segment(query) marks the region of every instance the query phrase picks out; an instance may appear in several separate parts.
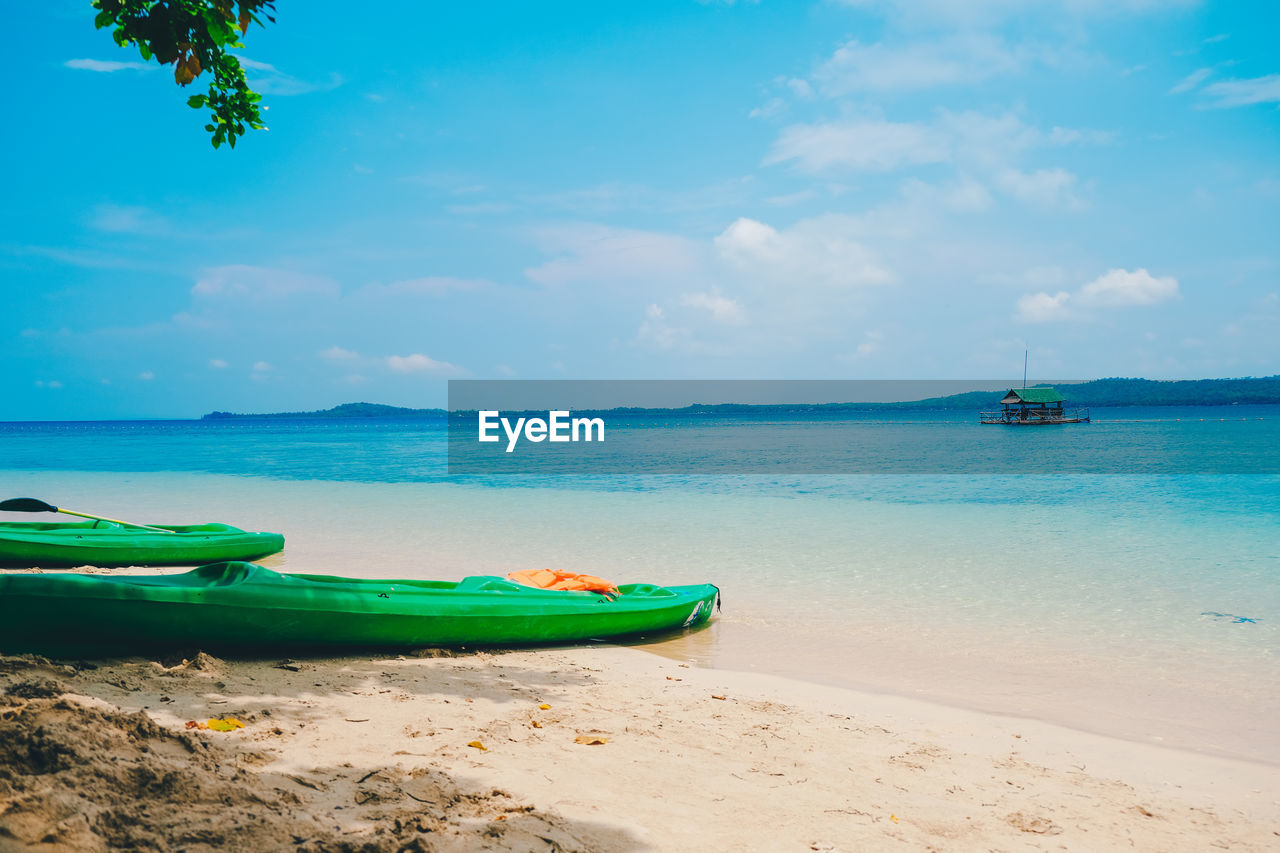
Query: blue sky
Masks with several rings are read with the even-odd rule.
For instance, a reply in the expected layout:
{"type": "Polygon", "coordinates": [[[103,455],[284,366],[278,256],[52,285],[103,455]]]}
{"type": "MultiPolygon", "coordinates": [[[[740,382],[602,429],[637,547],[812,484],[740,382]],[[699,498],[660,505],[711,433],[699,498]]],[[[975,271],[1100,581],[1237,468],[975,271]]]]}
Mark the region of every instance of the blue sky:
{"type": "Polygon", "coordinates": [[[1268,375],[1280,370],[1280,56],[1274,51],[1280,4],[1183,0],[845,0],[736,2],[373,4],[280,0],[276,24],[250,30],[241,53],[266,104],[269,129],[216,152],[169,74],[94,30],[88,3],[50,0],[12,12],[4,94],[6,186],[0,254],[5,309],[0,312],[0,419],[196,416],[204,412],[314,409],[356,399],[422,407],[443,404],[446,378],[979,378],[1018,375],[1026,346],[1036,375],[1054,377],[1145,376],[1159,378],[1268,375]]]}

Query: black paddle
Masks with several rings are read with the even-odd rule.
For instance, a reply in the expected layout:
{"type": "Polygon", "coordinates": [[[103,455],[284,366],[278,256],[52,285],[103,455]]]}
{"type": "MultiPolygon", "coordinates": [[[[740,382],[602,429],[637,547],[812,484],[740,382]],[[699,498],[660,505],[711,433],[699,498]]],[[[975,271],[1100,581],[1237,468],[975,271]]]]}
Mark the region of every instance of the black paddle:
{"type": "Polygon", "coordinates": [[[47,512],[60,513],[119,524],[125,526],[172,534],[172,530],[118,520],[64,509],[33,498],[15,498],[0,502],[0,511],[25,512],[47,512]]]}

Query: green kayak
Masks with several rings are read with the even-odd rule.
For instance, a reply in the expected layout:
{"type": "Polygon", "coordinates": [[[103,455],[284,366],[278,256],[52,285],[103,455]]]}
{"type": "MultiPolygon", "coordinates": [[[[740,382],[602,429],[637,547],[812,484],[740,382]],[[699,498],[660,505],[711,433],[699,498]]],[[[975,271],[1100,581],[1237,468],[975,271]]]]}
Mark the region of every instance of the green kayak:
{"type": "Polygon", "coordinates": [[[0,574],[0,653],[31,652],[59,655],[107,654],[125,650],[194,648],[240,652],[357,647],[406,648],[429,646],[533,644],[579,641],[673,630],[706,623],[718,601],[718,589],[711,585],[661,587],[650,584],[622,585],[618,595],[537,589],[492,576],[470,576],[458,582],[418,580],[372,580],[280,573],[246,562],[223,562],[176,575],[124,576],[42,573],[0,574]]]}
{"type": "Polygon", "coordinates": [[[96,521],[92,522],[0,522],[0,567],[13,568],[33,567],[66,568],[86,565],[104,567],[137,566],[197,566],[224,560],[253,560],[281,551],[284,546],[284,536],[275,533],[249,532],[228,525],[216,523],[197,525],[157,525],[170,533],[96,521]]]}

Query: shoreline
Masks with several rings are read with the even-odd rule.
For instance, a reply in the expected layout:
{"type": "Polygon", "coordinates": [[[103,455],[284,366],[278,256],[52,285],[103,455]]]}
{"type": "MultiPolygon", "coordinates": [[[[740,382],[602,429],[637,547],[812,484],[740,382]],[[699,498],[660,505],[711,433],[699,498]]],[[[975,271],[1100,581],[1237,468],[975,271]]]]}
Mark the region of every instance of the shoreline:
{"type": "Polygon", "coordinates": [[[698,667],[619,645],[532,650],[271,660],[222,660],[205,656],[161,663],[134,658],[80,665],[22,656],[0,658],[0,725],[11,748],[40,728],[76,759],[58,773],[24,773],[12,753],[0,765],[0,828],[41,850],[93,849],[96,827],[126,825],[171,836],[159,849],[214,849],[221,842],[173,839],[218,817],[217,790],[231,781],[259,804],[237,817],[237,843],[262,849],[393,850],[419,838],[427,849],[742,850],[757,848],[764,831],[775,849],[856,850],[899,843],[913,849],[1031,846],[1188,850],[1226,843],[1236,850],[1273,849],[1280,835],[1280,768],[1095,735],[1055,725],[771,676],[698,667]],[[129,778],[172,778],[175,795],[149,789],[98,803],[88,779],[112,769],[112,761],[133,764],[129,778]],[[246,725],[233,731],[187,730],[186,723],[233,716],[246,725]],[[310,837],[299,842],[272,835],[271,822],[310,837]],[[85,794],[71,814],[56,811],[73,794],[85,794]],[[124,728],[123,746],[95,753],[95,742],[109,745],[124,728]]]}
{"type": "MultiPolygon", "coordinates": [[[[720,655],[707,661],[688,659],[701,669],[784,681],[972,713],[1045,724],[1082,734],[1202,756],[1280,769],[1280,753],[1275,751],[1276,736],[1261,721],[1271,718],[1251,705],[1232,723],[1261,730],[1256,741],[1236,730],[1228,741],[1210,743],[1204,740],[1205,733],[1226,723],[1221,709],[1206,709],[1205,718],[1215,722],[1190,723],[1184,697],[1169,692],[1163,702],[1153,701],[1148,693],[1141,702],[1133,696],[1120,701],[1110,689],[1122,683],[1118,675],[1113,683],[1098,682],[1096,669],[1089,669],[1095,682],[1079,696],[1092,702],[1064,702],[1063,698],[1041,695],[1044,689],[1017,694],[1012,683],[1002,684],[1000,692],[966,692],[952,684],[942,685],[931,679],[926,687],[912,687],[906,680],[825,674],[819,666],[782,668],[770,665],[759,668],[743,668],[744,657],[720,655]],[[1171,706],[1183,710],[1176,718],[1158,714],[1171,706]],[[1068,703],[1072,710],[1064,713],[1060,706],[1068,703]],[[1154,712],[1148,716],[1139,712],[1145,707],[1154,712]]],[[[634,648],[667,660],[682,662],[681,652],[693,638],[688,636],[666,642],[634,644],[634,648]]],[[[1068,694],[1078,686],[1077,679],[1060,680],[1058,687],[1068,694]]]]}
{"type": "MultiPolygon", "coordinates": [[[[773,657],[763,668],[747,668],[753,647],[707,654],[701,644],[725,642],[725,631],[738,631],[745,627],[720,614],[708,624],[676,636],[656,640],[606,641],[610,645],[633,649],[658,659],[732,677],[768,679],[816,690],[829,690],[962,712],[1044,725],[1091,736],[1280,770],[1280,752],[1275,751],[1278,736],[1265,725],[1268,694],[1258,699],[1258,704],[1246,703],[1237,720],[1225,717],[1221,708],[1202,708],[1205,716],[1193,724],[1184,698],[1172,691],[1156,702],[1148,684],[1140,701],[1134,696],[1118,698],[1119,675],[1106,682],[1097,681],[1102,669],[1088,666],[1074,678],[1058,678],[1055,687],[1063,696],[1046,696],[1046,684],[1029,683],[1019,692],[1017,678],[986,687],[986,691],[966,691],[957,681],[966,671],[949,672],[944,664],[935,666],[920,688],[903,679],[875,678],[894,663],[912,659],[900,649],[871,647],[889,662],[867,676],[827,674],[815,661],[803,667],[792,657],[790,667],[779,667],[773,657]],[[1208,742],[1204,736],[1230,723],[1237,724],[1226,742],[1208,742]],[[1063,699],[1079,688],[1081,678],[1091,683],[1070,701],[1063,699]],[[1167,708],[1180,708],[1177,716],[1165,714],[1167,708]]],[[[84,567],[73,570],[0,569],[0,573],[64,571],[92,574],[136,574],[137,568],[84,567]]],[[[189,567],[160,567],[144,569],[144,574],[169,574],[189,571],[189,567]]],[[[256,561],[278,570],[279,554],[256,561]]],[[[802,657],[815,645],[802,643],[795,651],[802,657]]],[[[1008,665],[1025,669],[1029,663],[1012,659],[1008,665]]],[[[1041,655],[1034,662],[1043,667],[1048,660],[1041,655]]]]}
{"type": "MultiPolygon", "coordinates": [[[[1124,547],[1126,557],[1038,579],[983,573],[988,547],[968,532],[1001,517],[1011,524],[1062,524],[1053,542],[1097,519],[1091,510],[920,504],[791,498],[756,493],[712,495],[679,492],[659,503],[646,493],[546,490],[533,507],[523,491],[445,484],[322,482],[180,472],[12,471],[9,488],[131,518],[192,522],[213,519],[288,533],[286,551],[258,561],[275,571],[365,577],[459,578],[468,574],[503,574],[514,568],[545,566],[667,585],[715,580],[728,592],[729,608],[712,631],[678,641],[697,662],[726,670],[764,671],[817,683],[933,701],[951,706],[1042,719],[1088,731],[1219,755],[1280,761],[1280,730],[1268,723],[1280,713],[1280,692],[1271,678],[1280,623],[1273,618],[1275,593],[1250,580],[1223,587],[1215,572],[1174,573],[1157,586],[1144,566],[1159,564],[1177,546],[1200,562],[1224,558],[1239,572],[1253,558],[1255,575],[1271,571],[1275,557],[1259,557],[1272,535],[1262,508],[1237,515],[1232,549],[1224,557],[1203,543],[1210,518],[1187,506],[1180,517],[1158,518],[1167,547],[1154,551],[1127,538],[1128,528],[1098,529],[1098,549],[1124,547]],[[905,558],[897,543],[926,523],[941,527],[934,543],[924,542],[905,558]],[[1262,617],[1257,624],[1235,625],[1209,620],[1205,608],[1262,617]],[[514,521],[496,530],[489,520],[498,514],[514,521]],[[857,508],[857,526],[841,519],[849,508],[857,508]],[[340,506],[342,525],[331,523],[340,506]],[[801,576],[786,568],[804,564],[801,576]]],[[[1125,508],[1125,491],[1109,499],[1125,508]]]]}

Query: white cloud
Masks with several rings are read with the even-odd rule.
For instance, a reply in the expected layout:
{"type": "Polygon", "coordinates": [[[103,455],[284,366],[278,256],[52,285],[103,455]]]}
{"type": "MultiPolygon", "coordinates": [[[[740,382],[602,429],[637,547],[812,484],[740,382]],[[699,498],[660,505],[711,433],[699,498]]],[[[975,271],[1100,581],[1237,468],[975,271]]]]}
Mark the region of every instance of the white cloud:
{"type": "Polygon", "coordinates": [[[764,104],[751,110],[747,116],[751,118],[769,118],[779,115],[787,109],[787,104],[782,98],[774,97],[764,104]]]}
{"type": "Polygon", "coordinates": [[[1087,319],[1086,314],[1073,310],[1073,306],[1088,308],[1106,308],[1153,305],[1176,298],[1180,295],[1177,280],[1171,277],[1158,278],[1151,276],[1146,269],[1141,268],[1131,272],[1123,269],[1112,269],[1081,287],[1073,294],[1062,290],[1053,295],[1043,292],[1023,296],[1017,302],[1014,318],[1017,322],[1034,323],[1087,319]]]}
{"type": "Polygon", "coordinates": [[[1049,168],[1026,173],[1016,169],[1005,169],[996,176],[997,185],[1008,193],[1022,201],[1043,207],[1079,207],[1079,201],[1071,191],[1077,180],[1075,175],[1063,168],[1049,168]]]}
{"type": "Polygon", "coordinates": [[[535,282],[550,286],[582,282],[600,283],[621,280],[645,280],[691,274],[699,265],[699,254],[694,244],[682,237],[667,234],[583,223],[538,228],[533,235],[543,251],[561,256],[524,272],[535,282]]]}
{"type": "Polygon", "coordinates": [[[1178,83],[1169,90],[1169,94],[1174,95],[1184,93],[1196,88],[1210,76],[1214,73],[1212,68],[1200,68],[1185,77],[1178,83]]]}
{"type": "Polygon", "coordinates": [[[145,381],[152,381],[155,377],[155,373],[149,370],[145,370],[138,374],[138,379],[145,381]]]}
{"type": "Polygon", "coordinates": [[[18,255],[30,255],[49,258],[57,262],[80,267],[104,269],[116,268],[125,269],[140,269],[143,265],[135,260],[95,251],[33,245],[11,247],[8,252],[18,255]]]}
{"type": "Polygon", "coordinates": [[[1210,106],[1221,108],[1244,106],[1266,103],[1280,103],[1280,74],[1270,74],[1263,77],[1223,81],[1204,87],[1203,93],[1216,99],[1210,106]]]}
{"type": "Polygon", "coordinates": [[[385,359],[388,368],[397,373],[414,373],[447,374],[459,372],[459,368],[447,362],[435,360],[421,353],[414,353],[407,356],[390,356],[385,359]]]}
{"type": "Polygon", "coordinates": [[[1056,127],[1047,134],[1027,124],[1013,113],[987,114],[974,111],[954,112],[941,110],[933,122],[892,122],[879,119],[855,119],[813,124],[797,124],[784,128],[765,161],[765,165],[793,161],[804,171],[821,172],[841,168],[859,171],[888,171],[913,166],[950,162],[984,170],[1003,169],[1033,147],[1107,141],[1109,134],[1056,127]]]}
{"type": "Polygon", "coordinates": [[[813,199],[816,195],[815,191],[807,189],[792,193],[769,197],[764,199],[765,203],[775,206],[789,206],[813,199]]]}
{"type": "MultiPolygon", "coordinates": [[[[716,209],[744,203],[751,195],[747,192],[754,178],[750,174],[722,180],[710,185],[692,186],[671,190],[657,189],[646,184],[612,181],[594,185],[529,196],[524,200],[530,205],[562,210],[581,216],[597,216],[603,213],[649,211],[666,213],[716,209]]],[[[576,223],[561,223],[550,228],[556,230],[574,227],[576,223]]]]}
{"type": "Polygon", "coordinates": [[[1143,267],[1132,272],[1122,269],[1112,269],[1082,287],[1078,295],[1081,304],[1101,307],[1151,305],[1177,298],[1180,294],[1177,280],[1171,277],[1155,278],[1143,267]]]}
{"type": "Polygon", "coordinates": [[[356,360],[360,357],[356,352],[335,345],[316,353],[318,357],[324,360],[335,362],[348,362],[356,360]]]}
{"type": "Polygon", "coordinates": [[[264,361],[256,361],[252,367],[252,371],[256,373],[265,373],[273,370],[272,365],[264,361]]]}
{"type": "Polygon", "coordinates": [[[959,175],[952,189],[961,193],[951,200],[954,208],[984,209],[991,201],[986,186],[992,186],[1020,201],[1041,206],[1076,208],[1082,206],[1073,191],[1078,181],[1075,175],[1060,166],[1028,170],[1018,166],[1028,151],[1040,147],[1106,143],[1111,136],[1104,132],[1056,127],[1047,133],[1029,125],[1012,113],[990,114],[941,110],[932,122],[893,122],[877,119],[852,119],[826,123],[793,125],[782,130],[764,164],[792,162],[800,171],[817,174],[842,171],[890,171],[946,163],[954,165],[959,175]],[[986,181],[984,186],[973,174],[986,181]]]}
{"type": "Polygon", "coordinates": [[[144,63],[136,62],[104,61],[85,58],[87,59],[73,59],[65,62],[64,66],[69,68],[104,73],[110,73],[125,70],[152,70],[152,67],[144,63]]]}
{"type": "Polygon", "coordinates": [[[881,351],[884,335],[881,331],[871,330],[865,333],[863,341],[858,344],[851,356],[843,356],[843,358],[851,358],[855,360],[867,358],[881,351]]]}
{"type": "Polygon", "coordinates": [[[241,56],[237,60],[250,73],[246,75],[251,88],[259,93],[282,96],[291,96],[335,89],[343,84],[344,80],[340,74],[331,73],[327,82],[314,82],[306,81],[283,72],[273,65],[241,56]]]}
{"type": "Polygon", "coordinates": [[[719,323],[731,325],[743,325],[746,321],[745,312],[740,304],[736,301],[716,293],[705,293],[699,292],[682,294],[680,302],[683,306],[704,309],[709,312],[713,320],[719,323]]]}
{"type": "Polygon", "coordinates": [[[811,85],[807,80],[798,78],[785,78],[780,82],[796,97],[803,100],[808,100],[814,97],[814,92],[811,85]]]}
{"type": "Polygon", "coordinates": [[[765,165],[792,162],[802,171],[814,173],[840,168],[856,171],[883,172],[909,166],[945,162],[950,156],[946,139],[930,126],[918,123],[901,123],[870,119],[792,125],[784,129],[764,161],[765,165]]]}
{"type": "Polygon", "coordinates": [[[754,219],[740,218],[714,239],[715,245],[723,259],[738,270],[740,275],[780,286],[816,286],[840,288],[884,284],[893,281],[893,274],[879,264],[872,251],[855,238],[857,222],[849,217],[832,215],[801,221],[782,232],[754,219]]]}
{"type": "Polygon", "coordinates": [[[666,319],[663,309],[656,304],[650,304],[647,308],[643,319],[637,333],[637,341],[664,350],[673,349],[689,339],[689,330],[672,326],[666,319]]]}
{"type": "Polygon", "coordinates": [[[337,283],[327,278],[285,270],[245,265],[226,265],[205,270],[192,289],[193,296],[208,300],[230,300],[254,303],[290,299],[297,297],[336,296],[339,289],[337,283]]]}
{"type": "Polygon", "coordinates": [[[1047,143],[1054,145],[1067,145],[1079,143],[1103,145],[1110,143],[1114,139],[1114,134],[1104,131],[1074,129],[1054,126],[1046,138],[1047,143]]]}
{"type": "MultiPolygon", "coordinates": [[[[1053,134],[1047,136],[1036,128],[1025,123],[1015,114],[1008,112],[1001,114],[986,114],[974,111],[954,112],[942,110],[937,120],[938,132],[945,136],[954,152],[954,158],[970,167],[986,170],[996,170],[1007,167],[1027,151],[1037,146],[1053,142],[1053,134]]],[[[1065,139],[1066,129],[1057,128],[1058,140],[1065,139]]]]}
{"type": "Polygon", "coordinates": [[[122,206],[111,204],[103,204],[95,207],[89,225],[96,230],[114,233],[157,234],[165,232],[170,228],[168,222],[145,207],[135,206],[122,206]]]}
{"type": "Polygon", "coordinates": [[[450,291],[472,291],[493,286],[491,281],[480,279],[468,279],[440,276],[430,276],[392,282],[385,285],[369,285],[361,290],[371,293],[432,295],[440,295],[450,291]]]}
{"type": "Polygon", "coordinates": [[[503,202],[479,202],[468,204],[450,205],[445,209],[451,214],[473,216],[500,214],[510,212],[516,209],[514,204],[503,202]]]}
{"type": "Polygon", "coordinates": [[[210,367],[217,369],[224,369],[229,367],[229,363],[225,360],[217,358],[210,359],[209,363],[210,367]]]}
{"type": "Polygon", "coordinates": [[[857,93],[917,90],[936,86],[978,83],[999,75],[1016,72],[1026,64],[1030,54],[1027,48],[1013,49],[995,36],[983,33],[960,33],[937,41],[922,41],[893,46],[884,43],[862,44],[855,40],[847,42],[816,70],[814,77],[826,95],[838,96],[857,93]]]}
{"type": "Polygon", "coordinates": [[[979,212],[989,209],[992,205],[991,195],[982,183],[966,175],[962,175],[954,180],[938,185],[930,184],[915,178],[909,178],[904,181],[901,188],[903,196],[906,201],[919,207],[930,208],[939,208],[960,212],[979,212]]]}
{"type": "Polygon", "coordinates": [[[1072,295],[1065,291],[1061,291],[1054,295],[1043,292],[1024,296],[1018,300],[1014,319],[1019,322],[1028,323],[1043,323],[1070,319],[1073,315],[1066,306],[1072,295]]]}
{"type": "Polygon", "coordinates": [[[1199,0],[836,0],[842,5],[879,11],[899,24],[914,29],[943,29],[960,28],[973,29],[996,26],[1012,20],[1042,17],[1062,27],[1071,21],[1127,13],[1155,12],[1198,4],[1199,0]]]}
{"type": "Polygon", "coordinates": [[[63,387],[63,383],[58,380],[35,380],[34,385],[40,388],[59,389],[63,387]]]}

